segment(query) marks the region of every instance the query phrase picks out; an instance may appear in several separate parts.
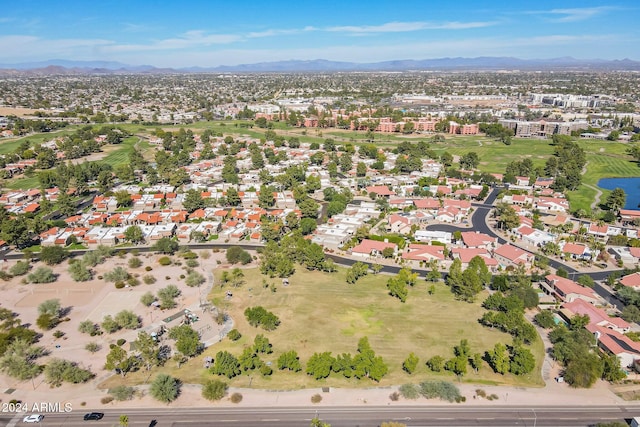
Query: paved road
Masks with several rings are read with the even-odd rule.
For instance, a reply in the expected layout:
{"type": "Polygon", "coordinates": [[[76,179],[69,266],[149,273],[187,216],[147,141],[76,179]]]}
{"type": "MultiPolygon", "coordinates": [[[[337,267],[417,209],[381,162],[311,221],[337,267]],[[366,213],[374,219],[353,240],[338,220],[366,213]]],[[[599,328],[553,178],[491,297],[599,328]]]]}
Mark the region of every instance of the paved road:
{"type": "MultiPolygon", "coordinates": [[[[129,416],[129,426],[148,426],[153,419],[157,421],[156,427],[207,427],[251,427],[255,426],[302,427],[309,426],[311,419],[316,416],[335,427],[355,427],[376,426],[385,421],[398,421],[410,426],[552,426],[586,426],[640,415],[640,406],[635,405],[623,406],[589,406],[581,407],[569,406],[539,407],[533,406],[511,407],[503,405],[477,407],[462,404],[443,406],[396,406],[314,407],[249,408],[239,406],[234,408],[178,408],[105,410],[105,417],[100,421],[83,421],[84,411],[75,411],[69,414],[46,414],[40,426],[108,426],[117,425],[120,413],[129,416]]],[[[3,426],[7,426],[8,416],[0,419],[3,426]]],[[[21,415],[17,424],[24,425],[21,421],[21,415]]]]}
{"type": "MultiPolygon", "coordinates": [[[[495,233],[487,224],[487,217],[495,202],[499,189],[494,189],[487,198],[484,203],[474,203],[472,204],[476,210],[471,219],[474,231],[478,231],[497,238],[499,243],[502,244],[508,243],[505,239],[495,233]]],[[[549,259],[549,265],[556,269],[561,268],[567,271],[570,279],[575,280],[578,275],[586,274],[596,281],[604,281],[613,271],[603,271],[583,273],[559,261],[553,259],[549,259]]],[[[608,288],[596,283],[594,290],[605,300],[621,310],[624,308],[624,304],[612,294],[608,288]]],[[[459,231],[468,231],[469,229],[452,225],[444,224],[435,224],[426,227],[431,230],[452,232],[459,231]]]]}

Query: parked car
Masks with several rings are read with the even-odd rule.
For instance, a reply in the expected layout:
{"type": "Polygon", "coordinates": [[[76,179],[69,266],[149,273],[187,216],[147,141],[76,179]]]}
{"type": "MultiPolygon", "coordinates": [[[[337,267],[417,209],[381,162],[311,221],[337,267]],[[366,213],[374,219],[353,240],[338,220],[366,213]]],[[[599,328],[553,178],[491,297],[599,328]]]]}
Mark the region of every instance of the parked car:
{"type": "Polygon", "coordinates": [[[44,416],[40,414],[34,414],[23,417],[23,421],[25,423],[40,423],[44,416]]]}
{"type": "Polygon", "coordinates": [[[103,418],[104,414],[105,413],[96,412],[92,412],[84,415],[84,420],[99,420],[103,418]]]}

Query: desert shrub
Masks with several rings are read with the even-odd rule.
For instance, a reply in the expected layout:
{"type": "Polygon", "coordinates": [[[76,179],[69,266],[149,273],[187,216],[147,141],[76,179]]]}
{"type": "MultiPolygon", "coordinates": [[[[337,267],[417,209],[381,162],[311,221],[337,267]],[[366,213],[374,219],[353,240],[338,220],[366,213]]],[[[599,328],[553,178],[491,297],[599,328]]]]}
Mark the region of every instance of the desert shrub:
{"type": "Polygon", "coordinates": [[[121,328],[119,324],[114,320],[112,316],[108,315],[106,315],[103,319],[101,326],[107,333],[112,333],[117,331],[121,328]]]}
{"type": "Polygon", "coordinates": [[[90,336],[94,336],[99,334],[100,330],[99,331],[99,326],[92,321],[90,320],[85,320],[80,323],[78,327],[78,331],[82,333],[89,334],[90,336]]]}
{"type": "Polygon", "coordinates": [[[65,335],[65,333],[59,330],[55,330],[53,334],[54,337],[59,339],[65,335]]]}
{"type": "Polygon", "coordinates": [[[136,257],[133,257],[129,259],[128,264],[129,268],[137,268],[141,266],[142,265],[142,261],[140,258],[136,257]]]}
{"type": "Polygon", "coordinates": [[[89,267],[94,267],[104,262],[105,258],[104,256],[97,251],[89,251],[84,253],[81,260],[82,264],[89,267]]]}
{"type": "Polygon", "coordinates": [[[437,398],[451,402],[456,401],[462,397],[459,390],[453,383],[445,381],[425,381],[420,384],[420,394],[426,398],[429,399],[437,398]]]}
{"type": "Polygon", "coordinates": [[[0,279],[4,281],[8,281],[12,279],[13,277],[13,276],[5,271],[0,271],[0,279]]]}
{"type": "Polygon", "coordinates": [[[215,380],[210,380],[205,383],[202,388],[202,396],[208,400],[212,401],[216,401],[222,399],[225,395],[229,386],[224,382],[219,380],[213,379],[215,380]]]}
{"type": "Polygon", "coordinates": [[[419,398],[420,396],[420,388],[414,384],[404,384],[399,388],[399,392],[403,398],[408,399],[414,400],[419,398]]]}
{"type": "Polygon", "coordinates": [[[127,279],[127,284],[132,287],[138,286],[140,283],[140,281],[135,277],[129,277],[129,279],[127,279]]]}
{"type": "Polygon", "coordinates": [[[80,262],[74,262],[69,265],[68,271],[72,279],[77,282],[82,282],[87,281],[92,279],[92,273],[90,269],[80,262]]]}
{"type": "Polygon", "coordinates": [[[477,396],[480,397],[485,398],[487,395],[485,390],[481,389],[476,389],[475,391],[477,396]]]}
{"type": "Polygon", "coordinates": [[[42,266],[37,268],[31,273],[27,277],[27,281],[34,284],[49,283],[56,281],[56,275],[54,274],[52,269],[47,267],[42,266]]]}
{"type": "Polygon", "coordinates": [[[210,258],[211,256],[211,255],[208,251],[204,251],[204,250],[200,252],[200,256],[201,258],[206,260],[210,258]]]}
{"type": "Polygon", "coordinates": [[[88,352],[94,353],[100,350],[101,348],[101,347],[98,343],[94,342],[90,342],[85,345],[85,350],[90,351],[88,352]]]}
{"type": "Polygon", "coordinates": [[[146,271],[148,272],[153,270],[154,269],[150,266],[146,266],[145,268],[145,272],[146,271]]]}
{"type": "Polygon", "coordinates": [[[159,258],[158,263],[163,266],[167,266],[171,264],[172,263],[171,258],[167,256],[162,256],[164,257],[159,258]]]}
{"type": "Polygon", "coordinates": [[[250,254],[239,246],[233,246],[228,248],[226,252],[226,258],[229,263],[232,264],[240,263],[244,265],[249,263],[252,259],[250,254]]]}
{"type": "Polygon", "coordinates": [[[233,341],[235,341],[239,340],[242,336],[240,332],[236,329],[231,329],[228,334],[228,338],[233,341]]]}
{"type": "Polygon", "coordinates": [[[125,282],[123,281],[116,281],[114,285],[116,289],[121,289],[125,287],[125,282]]]}
{"type": "Polygon", "coordinates": [[[121,385],[123,386],[117,386],[108,390],[108,392],[115,400],[120,401],[131,400],[135,393],[135,388],[127,386],[121,385]]]}
{"type": "Polygon", "coordinates": [[[194,259],[188,259],[185,263],[187,267],[192,268],[198,267],[199,265],[198,261],[194,259]]]}
{"type": "Polygon", "coordinates": [[[114,397],[110,396],[106,396],[100,399],[102,404],[107,404],[111,403],[114,399],[114,397]]]}
{"type": "Polygon", "coordinates": [[[121,266],[119,266],[114,268],[114,269],[110,271],[105,273],[103,277],[105,281],[110,282],[126,281],[129,277],[129,274],[125,268],[121,266]]]}
{"type": "Polygon", "coordinates": [[[201,274],[195,271],[193,271],[189,273],[189,274],[186,278],[185,284],[190,287],[195,287],[199,286],[205,282],[205,277],[201,274]]]}
{"type": "Polygon", "coordinates": [[[9,273],[14,276],[21,276],[27,274],[31,268],[31,264],[27,261],[19,261],[10,268],[9,269],[9,273]]]}
{"type": "Polygon", "coordinates": [[[241,402],[243,398],[242,394],[235,392],[237,393],[233,393],[230,398],[231,402],[236,404],[241,402]]]}
{"type": "Polygon", "coordinates": [[[318,403],[320,403],[322,400],[322,396],[319,394],[314,394],[311,398],[311,402],[315,404],[318,403]]]}
{"type": "Polygon", "coordinates": [[[41,250],[39,255],[39,259],[43,262],[48,265],[55,265],[60,263],[66,259],[69,254],[67,250],[59,246],[44,246],[41,250]]]}
{"type": "Polygon", "coordinates": [[[396,392],[392,392],[389,396],[390,400],[395,402],[399,400],[400,396],[399,392],[395,391],[396,392]]]}
{"type": "Polygon", "coordinates": [[[148,292],[141,296],[140,302],[144,305],[148,307],[149,306],[155,301],[156,301],[156,297],[150,292],[148,292]]]}
{"type": "Polygon", "coordinates": [[[143,282],[148,285],[150,285],[156,282],[156,278],[152,275],[147,275],[143,276],[143,282]]]}
{"type": "Polygon", "coordinates": [[[115,315],[114,320],[116,321],[120,328],[131,329],[136,329],[141,326],[141,322],[139,316],[133,312],[129,310],[122,310],[115,315]]]}
{"type": "Polygon", "coordinates": [[[44,330],[49,330],[53,328],[58,325],[59,321],[58,317],[53,315],[49,313],[43,313],[38,316],[36,321],[36,325],[40,328],[44,330]]]}
{"type": "Polygon", "coordinates": [[[121,338],[117,340],[116,344],[121,347],[122,346],[126,343],[126,340],[122,338],[121,338]]]}

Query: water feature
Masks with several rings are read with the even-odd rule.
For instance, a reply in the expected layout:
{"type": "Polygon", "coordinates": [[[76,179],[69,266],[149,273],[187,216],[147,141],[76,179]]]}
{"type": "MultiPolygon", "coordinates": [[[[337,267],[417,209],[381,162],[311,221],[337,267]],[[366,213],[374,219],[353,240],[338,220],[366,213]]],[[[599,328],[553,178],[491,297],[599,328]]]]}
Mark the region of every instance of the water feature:
{"type": "MultiPolygon", "coordinates": [[[[620,188],[623,189],[626,195],[626,203],[623,209],[633,209],[637,210],[640,209],[638,206],[640,203],[640,177],[634,177],[630,178],[604,178],[598,181],[598,186],[605,189],[612,190],[616,188],[620,188]]],[[[601,202],[603,202],[607,199],[602,199],[601,202]]]]}

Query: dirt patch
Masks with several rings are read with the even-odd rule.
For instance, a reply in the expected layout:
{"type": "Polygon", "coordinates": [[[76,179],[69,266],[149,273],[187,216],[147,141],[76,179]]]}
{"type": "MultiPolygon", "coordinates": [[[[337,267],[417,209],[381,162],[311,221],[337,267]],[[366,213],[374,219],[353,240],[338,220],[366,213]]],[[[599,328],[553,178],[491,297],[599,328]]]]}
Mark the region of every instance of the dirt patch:
{"type": "Polygon", "coordinates": [[[34,112],[38,111],[38,110],[26,108],[16,107],[0,107],[0,116],[7,116],[11,115],[19,117],[32,116],[34,112]]]}

